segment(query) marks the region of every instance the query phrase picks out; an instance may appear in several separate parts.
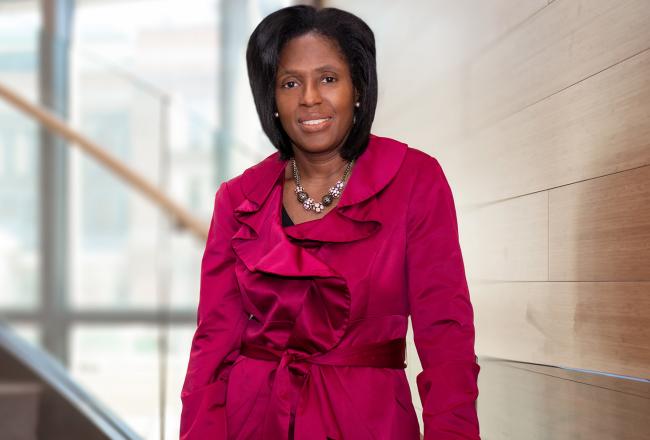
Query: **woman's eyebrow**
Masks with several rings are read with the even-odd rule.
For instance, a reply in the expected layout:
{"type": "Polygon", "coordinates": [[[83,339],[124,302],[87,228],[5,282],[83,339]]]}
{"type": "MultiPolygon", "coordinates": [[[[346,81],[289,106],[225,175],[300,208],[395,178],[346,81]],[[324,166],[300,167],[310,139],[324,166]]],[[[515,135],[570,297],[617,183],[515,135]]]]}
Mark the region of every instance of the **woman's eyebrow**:
{"type": "Polygon", "coordinates": [[[324,71],[335,71],[339,69],[335,66],[331,65],[328,64],[320,67],[315,70],[320,72],[324,71]]]}
{"type": "MultiPolygon", "coordinates": [[[[278,73],[280,75],[299,75],[305,72],[305,71],[298,70],[294,69],[286,69],[280,66],[278,73]]],[[[329,71],[338,71],[338,67],[328,64],[327,64],[314,69],[314,71],[318,72],[329,71]]]]}

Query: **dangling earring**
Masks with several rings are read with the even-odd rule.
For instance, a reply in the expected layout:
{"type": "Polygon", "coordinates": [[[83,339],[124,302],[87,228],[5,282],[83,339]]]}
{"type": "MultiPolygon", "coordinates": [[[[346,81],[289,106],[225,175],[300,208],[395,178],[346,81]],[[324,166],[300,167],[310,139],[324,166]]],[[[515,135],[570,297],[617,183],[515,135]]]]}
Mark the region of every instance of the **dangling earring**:
{"type": "Polygon", "coordinates": [[[359,108],[360,107],[360,103],[358,100],[355,104],[355,107],[359,108]]]}
{"type": "Polygon", "coordinates": [[[277,112],[275,112],[274,115],[275,118],[278,118],[279,117],[279,113],[277,112]]]}

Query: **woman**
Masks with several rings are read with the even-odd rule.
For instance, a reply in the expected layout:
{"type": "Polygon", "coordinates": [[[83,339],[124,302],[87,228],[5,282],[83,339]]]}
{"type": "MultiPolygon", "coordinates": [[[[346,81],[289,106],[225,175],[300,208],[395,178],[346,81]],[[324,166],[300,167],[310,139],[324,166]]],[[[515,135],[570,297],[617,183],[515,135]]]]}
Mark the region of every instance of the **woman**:
{"type": "Polygon", "coordinates": [[[182,395],[181,438],[186,439],[420,439],[419,427],[404,369],[407,319],[411,315],[415,344],[424,370],[416,378],[423,407],[424,439],[479,439],[475,405],[479,367],[475,362],[473,316],[458,239],[456,216],[451,191],[437,159],[397,141],[369,134],[377,101],[377,81],[373,33],[362,20],[341,10],[297,6],[279,10],[264,19],[250,37],[247,53],[249,79],[262,126],[278,151],[219,187],[203,262],[198,320],[182,395]]]}

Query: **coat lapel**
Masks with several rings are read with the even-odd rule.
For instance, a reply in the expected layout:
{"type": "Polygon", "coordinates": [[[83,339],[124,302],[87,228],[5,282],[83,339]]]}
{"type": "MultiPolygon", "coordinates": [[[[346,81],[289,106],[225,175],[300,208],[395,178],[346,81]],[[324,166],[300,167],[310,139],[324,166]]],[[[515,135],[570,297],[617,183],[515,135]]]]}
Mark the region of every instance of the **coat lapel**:
{"type": "Polygon", "coordinates": [[[367,149],[355,162],[352,172],[336,207],[325,216],[319,220],[285,228],[285,233],[294,239],[336,243],[347,243],[367,238],[377,233],[382,228],[382,216],[375,196],[388,185],[397,173],[402,163],[407,148],[405,144],[371,135],[367,149]]]}
{"type": "Polygon", "coordinates": [[[278,151],[258,164],[246,170],[241,177],[241,187],[244,198],[234,211],[235,217],[240,226],[232,238],[231,243],[233,250],[249,271],[284,277],[316,278],[314,288],[308,292],[300,314],[297,319],[292,336],[293,340],[308,351],[324,351],[333,347],[342,337],[349,317],[350,291],[345,278],[308,248],[300,245],[299,241],[312,241],[324,243],[348,243],[367,238],[377,233],[382,228],[382,218],[376,196],[397,174],[407,149],[406,145],[392,140],[371,135],[367,149],[356,161],[347,184],[337,206],[321,219],[283,228],[281,222],[282,196],[284,172],[287,161],[280,161],[278,151]],[[320,339],[307,329],[316,320],[322,320],[325,327],[320,339]]]}
{"type": "MultiPolygon", "coordinates": [[[[341,340],[349,322],[351,295],[347,281],[329,265],[305,248],[290,240],[283,230],[280,219],[282,196],[282,184],[273,182],[267,194],[257,188],[251,188],[253,192],[235,210],[235,216],[241,225],[230,241],[233,249],[248,271],[236,275],[248,278],[240,281],[240,285],[257,286],[259,274],[292,278],[313,278],[312,282],[306,284],[306,291],[287,345],[300,352],[311,354],[326,352],[332,348],[341,340]],[[257,200],[249,198],[257,196],[261,198],[257,200]]],[[[267,164],[277,178],[284,178],[277,169],[283,170],[284,165],[278,166],[276,162],[267,164]]],[[[260,178],[260,189],[263,182],[268,185],[271,178],[265,175],[260,178]]]]}
{"type": "MultiPolygon", "coordinates": [[[[281,226],[282,182],[287,161],[281,161],[277,152],[271,155],[257,165],[246,170],[242,177],[242,189],[246,199],[234,210],[238,220],[252,229],[263,240],[260,233],[271,223],[281,227],[265,238],[277,238],[278,232],[297,240],[306,240],[336,243],[344,243],[364,239],[378,232],[382,224],[381,214],[377,207],[376,195],[393,179],[402,163],[407,148],[405,144],[389,139],[370,135],[368,147],[356,161],[342,195],[336,207],[320,219],[285,228],[281,226]],[[280,193],[278,199],[277,189],[280,193]]],[[[253,238],[241,230],[242,237],[253,238]]]]}

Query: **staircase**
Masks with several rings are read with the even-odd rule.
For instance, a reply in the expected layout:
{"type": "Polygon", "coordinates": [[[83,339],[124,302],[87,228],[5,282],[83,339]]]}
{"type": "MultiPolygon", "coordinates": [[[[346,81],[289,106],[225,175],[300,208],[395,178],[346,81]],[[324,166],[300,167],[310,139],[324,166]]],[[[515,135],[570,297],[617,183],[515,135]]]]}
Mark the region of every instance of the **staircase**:
{"type": "Polygon", "coordinates": [[[141,439],[131,429],[78,385],[60,363],[49,355],[21,339],[5,324],[0,321],[0,438],[8,440],[34,440],[38,439],[57,440],[83,439],[88,440],[123,439],[141,439]]]}

